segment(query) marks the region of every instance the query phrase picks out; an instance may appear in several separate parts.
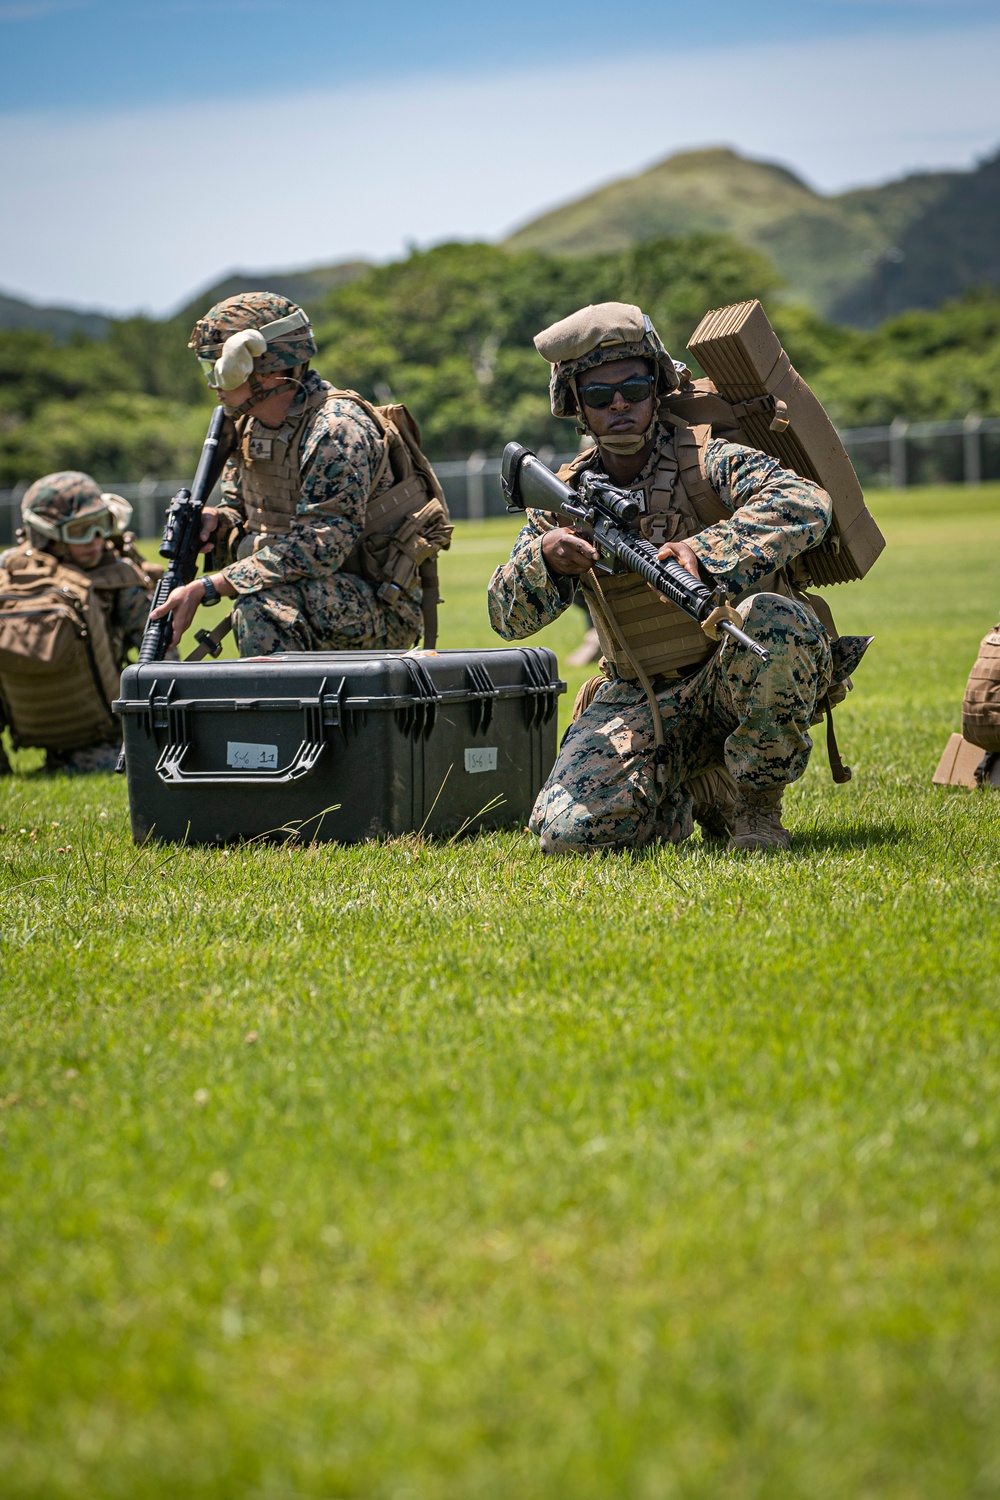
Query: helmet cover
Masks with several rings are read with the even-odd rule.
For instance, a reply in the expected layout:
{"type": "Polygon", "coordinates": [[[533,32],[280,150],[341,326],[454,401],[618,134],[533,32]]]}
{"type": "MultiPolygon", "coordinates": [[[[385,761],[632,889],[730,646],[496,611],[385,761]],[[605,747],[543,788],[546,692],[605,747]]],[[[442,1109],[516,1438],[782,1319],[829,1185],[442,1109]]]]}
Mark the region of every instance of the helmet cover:
{"type": "Polygon", "coordinates": [[[124,531],[131,520],[132,508],[123,497],[104,492],[91,476],[80,471],[57,471],[35,481],[24,494],[20,505],[23,524],[47,540],[59,540],[63,526],[68,522],[99,518],[110,513],[115,523],[114,530],[124,531]]]}
{"type": "Polygon", "coordinates": [[[560,417],[580,416],[575,381],[580,374],[603,363],[632,358],[651,360],[657,372],[657,395],[662,396],[678,388],[680,382],[677,369],[650,320],[637,305],[615,302],[588,305],[540,332],[534,339],[535,348],[551,365],[550,398],[553,415],[560,417]]]}
{"type": "Polygon", "coordinates": [[[308,317],[298,305],[276,293],[261,291],[237,294],[216,304],[194,325],[188,344],[202,363],[214,368],[220,390],[234,389],[248,379],[286,370],[308,362],[318,351],[308,317]]]}

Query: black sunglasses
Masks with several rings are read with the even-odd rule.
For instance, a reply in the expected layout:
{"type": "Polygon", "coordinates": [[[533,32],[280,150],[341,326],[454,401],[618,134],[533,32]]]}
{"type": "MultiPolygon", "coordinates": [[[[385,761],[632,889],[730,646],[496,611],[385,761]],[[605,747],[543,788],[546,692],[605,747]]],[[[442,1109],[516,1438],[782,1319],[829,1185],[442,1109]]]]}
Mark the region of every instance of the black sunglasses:
{"type": "Polygon", "coordinates": [[[578,387],[584,404],[595,409],[604,409],[611,405],[616,392],[620,392],[627,403],[634,404],[648,399],[653,389],[653,375],[635,375],[616,383],[595,382],[578,387]]]}

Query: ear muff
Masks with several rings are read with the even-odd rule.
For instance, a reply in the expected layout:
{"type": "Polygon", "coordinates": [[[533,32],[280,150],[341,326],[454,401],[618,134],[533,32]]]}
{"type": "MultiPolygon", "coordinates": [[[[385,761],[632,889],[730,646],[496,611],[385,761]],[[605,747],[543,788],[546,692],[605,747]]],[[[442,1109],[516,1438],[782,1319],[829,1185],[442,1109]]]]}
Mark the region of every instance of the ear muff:
{"type": "Polygon", "coordinates": [[[246,329],[230,335],[226,340],[221,353],[215,364],[215,375],[218,389],[225,391],[235,390],[246,382],[252,373],[254,358],[263,355],[267,348],[267,341],[261,332],[255,329],[246,329]]]}

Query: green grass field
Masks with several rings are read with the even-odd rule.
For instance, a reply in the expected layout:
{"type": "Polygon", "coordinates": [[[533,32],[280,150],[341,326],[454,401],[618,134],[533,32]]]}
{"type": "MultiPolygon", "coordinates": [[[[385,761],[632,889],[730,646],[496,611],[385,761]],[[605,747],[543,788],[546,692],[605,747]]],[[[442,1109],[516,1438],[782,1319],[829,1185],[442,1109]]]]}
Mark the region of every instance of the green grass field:
{"type": "MultiPolygon", "coordinates": [[[[878,635],[838,720],[853,783],[832,786],[823,748],[785,803],[795,842],[788,857],[724,856],[692,842],[643,855],[545,862],[520,830],[438,847],[414,838],[377,846],[195,850],[130,845],[122,779],[45,779],[29,753],[1,789],[4,985],[0,1031],[0,1494],[49,1500],[243,1500],[949,1500],[1000,1495],[1000,1052],[997,867],[1000,798],[929,785],[980,637],[998,614],[1000,487],[874,497],[890,548],[865,584],[833,592],[840,628],[878,635]]],[[[481,588],[512,527],[464,527],[445,568],[444,645],[490,645],[481,588]]],[[[580,638],[576,614],[545,633],[560,655],[580,638]]]]}

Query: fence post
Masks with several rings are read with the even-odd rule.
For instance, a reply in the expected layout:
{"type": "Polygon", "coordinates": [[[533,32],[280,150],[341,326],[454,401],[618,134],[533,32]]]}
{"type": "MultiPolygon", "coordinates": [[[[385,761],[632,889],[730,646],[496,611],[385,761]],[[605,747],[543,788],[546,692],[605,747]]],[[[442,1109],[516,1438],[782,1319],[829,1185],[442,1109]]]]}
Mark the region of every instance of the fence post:
{"type": "Polygon", "coordinates": [[[981,481],[981,440],[980,436],[981,420],[979,414],[969,413],[965,418],[963,424],[963,459],[964,481],[966,485],[978,485],[981,481]]]}
{"type": "Polygon", "coordinates": [[[484,479],[483,474],[488,457],[482,450],[476,450],[467,459],[466,468],[467,520],[475,522],[483,522],[486,516],[484,479]]]}
{"type": "Polygon", "coordinates": [[[889,427],[889,451],[890,483],[893,488],[905,488],[907,483],[906,460],[906,436],[909,424],[904,418],[895,417],[889,427]]]}
{"type": "Polygon", "coordinates": [[[151,476],[145,476],[139,481],[136,497],[138,514],[136,530],[141,538],[153,538],[157,530],[156,521],[155,500],[159,482],[151,476]]]}

